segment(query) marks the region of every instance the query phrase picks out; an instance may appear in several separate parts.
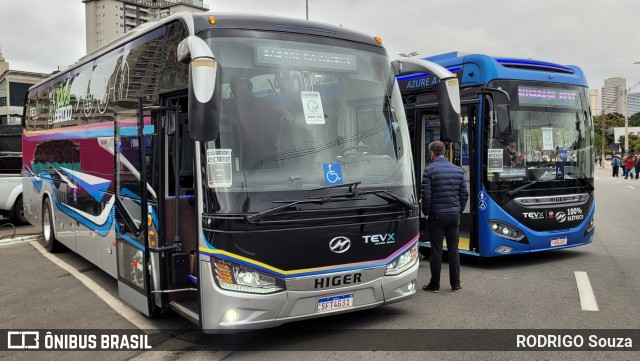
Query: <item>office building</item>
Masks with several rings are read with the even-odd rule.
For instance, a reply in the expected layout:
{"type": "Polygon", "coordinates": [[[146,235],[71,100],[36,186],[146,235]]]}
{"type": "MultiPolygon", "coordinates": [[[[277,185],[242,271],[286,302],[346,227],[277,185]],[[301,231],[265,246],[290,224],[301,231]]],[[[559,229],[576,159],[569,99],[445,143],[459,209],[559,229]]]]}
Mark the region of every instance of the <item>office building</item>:
{"type": "Polygon", "coordinates": [[[640,93],[630,93],[627,100],[628,104],[628,116],[630,117],[634,115],[635,114],[640,113],[640,93]]]}
{"type": "Polygon", "coordinates": [[[50,76],[50,74],[35,73],[10,69],[9,64],[4,58],[0,50],[0,125],[12,125],[21,124],[26,93],[29,87],[50,76]]]}
{"type": "Polygon", "coordinates": [[[123,34],[144,23],[156,21],[179,12],[202,12],[208,10],[201,0],[167,0],[163,1],[157,0],[81,0],[85,5],[86,31],[86,51],[89,53],[107,44],[123,34]]]}
{"type": "Polygon", "coordinates": [[[620,114],[626,117],[628,112],[627,105],[627,95],[626,82],[625,78],[616,77],[605,79],[601,94],[602,104],[601,112],[605,114],[614,113],[620,114]]]}
{"type": "Polygon", "coordinates": [[[589,92],[589,97],[591,112],[593,116],[599,115],[600,113],[600,108],[597,106],[599,105],[598,98],[598,90],[596,89],[590,89],[589,92]]]}

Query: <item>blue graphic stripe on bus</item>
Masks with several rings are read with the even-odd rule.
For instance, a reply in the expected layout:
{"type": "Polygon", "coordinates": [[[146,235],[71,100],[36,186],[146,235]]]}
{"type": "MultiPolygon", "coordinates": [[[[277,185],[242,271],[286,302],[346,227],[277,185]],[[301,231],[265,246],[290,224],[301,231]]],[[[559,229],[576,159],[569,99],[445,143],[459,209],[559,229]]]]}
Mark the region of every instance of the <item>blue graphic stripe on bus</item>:
{"type": "Polygon", "coordinates": [[[152,208],[151,213],[151,215],[154,226],[156,229],[157,231],[159,228],[159,221],[155,212],[155,210],[156,209],[152,208]]]}
{"type": "Polygon", "coordinates": [[[144,251],[144,247],[139,243],[135,240],[128,236],[122,233],[117,223],[117,222],[114,223],[115,227],[116,233],[122,238],[131,244],[135,247],[139,249],[144,251]]]}
{"type": "Polygon", "coordinates": [[[102,237],[106,236],[109,232],[113,223],[115,216],[115,211],[112,207],[104,224],[98,225],[73,211],[71,208],[56,200],[56,204],[58,209],[73,219],[79,222],[94,232],[102,237]]]}
{"type": "MultiPolygon", "coordinates": [[[[51,195],[55,204],[56,208],[66,215],[82,224],[97,234],[102,237],[106,236],[110,230],[115,218],[115,208],[108,210],[109,214],[106,218],[104,224],[97,224],[78,213],[72,208],[59,201],[58,201],[55,191],[51,195]]],[[[29,173],[29,176],[40,194],[42,189],[42,185],[45,180],[49,183],[52,190],[55,189],[54,181],[47,171],[41,171],[40,176],[35,176],[25,165],[25,167],[29,173]]]]}
{"type": "Polygon", "coordinates": [[[198,280],[197,277],[196,277],[192,275],[188,275],[187,278],[190,281],[196,284],[197,284],[198,280]]]}
{"type": "Polygon", "coordinates": [[[121,188],[120,191],[120,196],[122,196],[130,198],[137,200],[140,200],[141,198],[140,196],[130,190],[126,188],[121,188]]]}
{"type": "MultiPolygon", "coordinates": [[[[135,125],[131,127],[122,127],[120,130],[120,135],[123,136],[127,137],[136,136],[138,135],[138,129],[135,125]]],[[[155,130],[153,125],[145,125],[143,129],[143,134],[146,135],[153,134],[155,130]]]]}
{"type": "Polygon", "coordinates": [[[29,177],[32,181],[38,193],[40,193],[42,187],[43,181],[43,176],[49,178],[47,179],[51,179],[51,178],[50,174],[46,171],[42,171],[39,176],[36,176],[27,166],[23,164],[23,167],[28,174],[29,177]]]}
{"type": "Polygon", "coordinates": [[[97,201],[100,202],[104,196],[111,183],[112,180],[104,179],[77,171],[66,168],[61,168],[68,177],[70,178],[78,185],[82,188],[97,201]]]}

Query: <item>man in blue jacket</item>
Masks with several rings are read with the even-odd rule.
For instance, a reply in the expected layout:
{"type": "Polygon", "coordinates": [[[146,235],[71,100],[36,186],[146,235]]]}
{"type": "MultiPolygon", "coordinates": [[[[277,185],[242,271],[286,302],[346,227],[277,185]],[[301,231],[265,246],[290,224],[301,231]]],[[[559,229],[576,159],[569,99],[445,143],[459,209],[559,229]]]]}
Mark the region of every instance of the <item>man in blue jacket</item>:
{"type": "Polygon", "coordinates": [[[460,215],[465,208],[469,195],[464,177],[464,171],[459,167],[451,163],[444,157],[445,151],[444,143],[440,141],[435,141],[429,144],[429,150],[431,154],[432,163],[425,168],[422,180],[422,210],[427,222],[427,230],[431,246],[431,256],[430,260],[431,278],[429,283],[422,287],[424,291],[439,292],[442,257],[443,240],[446,236],[449,259],[449,270],[450,282],[453,292],[461,291],[460,281],[459,236],[460,215]]]}

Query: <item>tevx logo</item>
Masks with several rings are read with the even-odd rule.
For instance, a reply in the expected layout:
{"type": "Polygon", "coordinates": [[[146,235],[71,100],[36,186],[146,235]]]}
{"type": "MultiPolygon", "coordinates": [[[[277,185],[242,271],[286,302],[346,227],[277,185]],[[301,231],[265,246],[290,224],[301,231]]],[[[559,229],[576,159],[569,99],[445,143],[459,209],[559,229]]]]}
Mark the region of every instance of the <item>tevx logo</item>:
{"type": "Polygon", "coordinates": [[[386,233],[388,234],[384,234],[366,235],[361,237],[365,240],[365,244],[370,243],[378,245],[389,244],[394,243],[395,241],[395,233],[386,233]]]}

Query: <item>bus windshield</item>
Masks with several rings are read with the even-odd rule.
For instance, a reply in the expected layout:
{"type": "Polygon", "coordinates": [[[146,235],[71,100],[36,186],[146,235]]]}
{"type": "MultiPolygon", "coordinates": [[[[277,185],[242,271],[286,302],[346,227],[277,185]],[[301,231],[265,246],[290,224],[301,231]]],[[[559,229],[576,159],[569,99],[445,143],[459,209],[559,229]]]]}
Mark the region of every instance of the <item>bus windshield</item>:
{"type": "Polygon", "coordinates": [[[217,140],[205,143],[206,161],[206,185],[217,193],[310,190],[328,186],[359,182],[359,187],[400,187],[403,199],[413,193],[413,176],[410,145],[401,97],[387,57],[383,49],[367,45],[334,39],[289,34],[252,31],[235,31],[233,36],[221,36],[224,32],[209,31],[202,36],[212,49],[221,68],[220,134],[217,140]]]}
{"type": "MultiPolygon", "coordinates": [[[[564,181],[566,186],[570,186],[574,183],[589,184],[589,179],[593,177],[593,148],[592,139],[593,127],[586,88],[573,85],[502,80],[491,82],[490,87],[504,89],[510,94],[511,124],[511,131],[501,135],[496,126],[488,126],[487,132],[488,140],[486,176],[487,181],[492,188],[497,184],[514,184],[535,182],[544,187],[545,182],[554,182],[554,186],[562,185],[558,181],[564,181]]],[[[537,188],[532,184],[531,190],[537,188]]]]}

